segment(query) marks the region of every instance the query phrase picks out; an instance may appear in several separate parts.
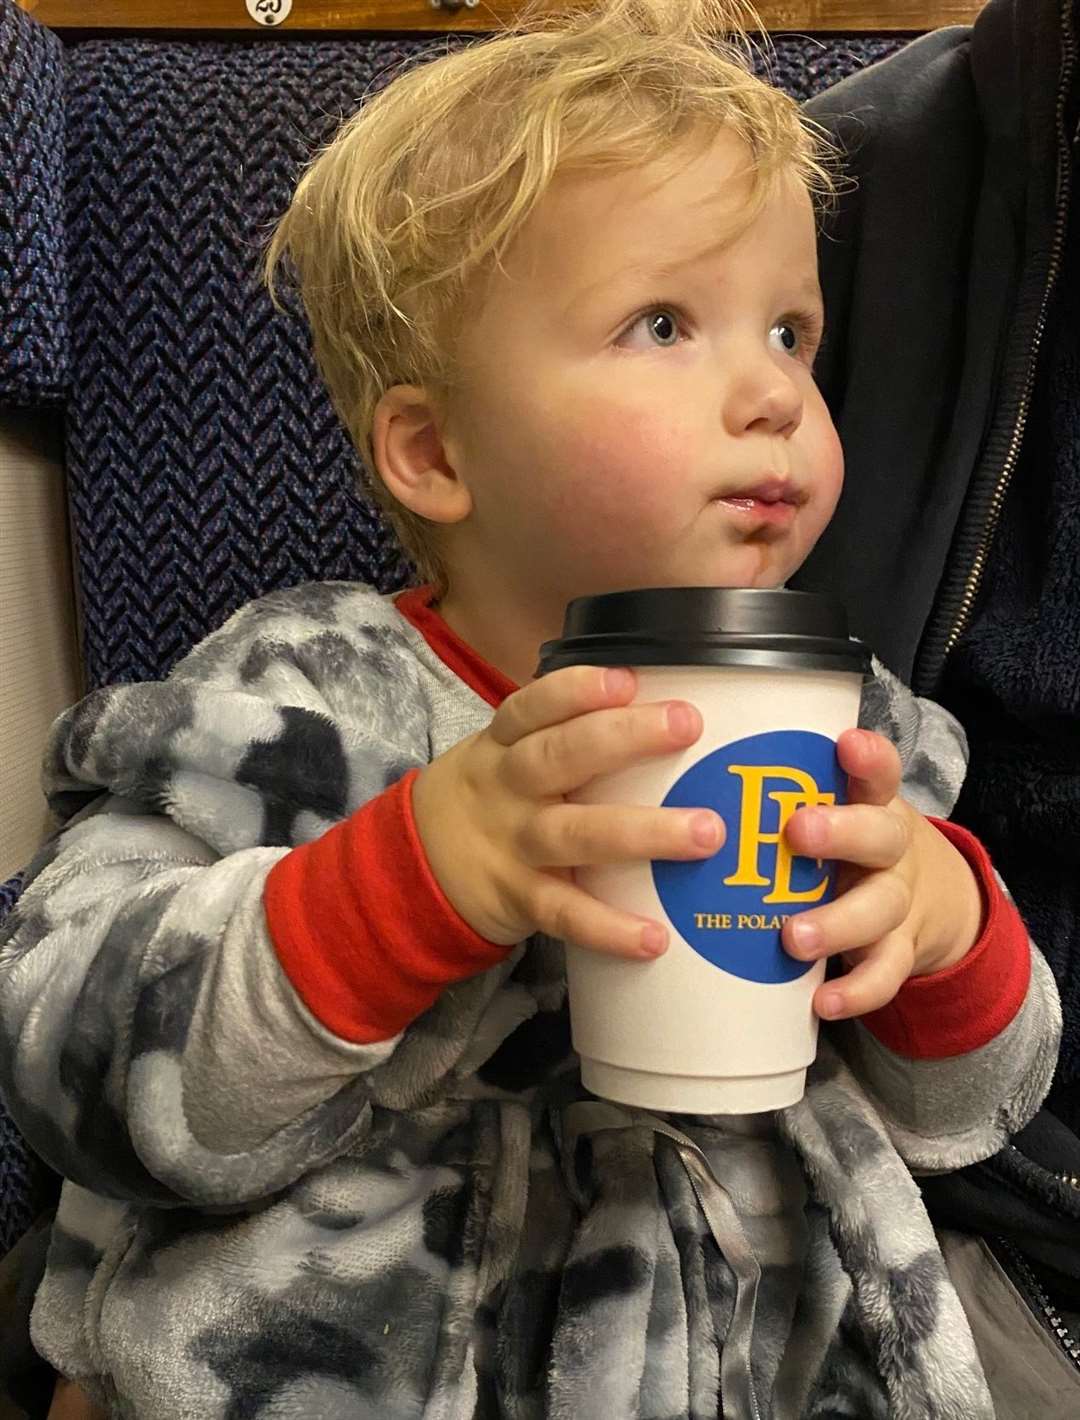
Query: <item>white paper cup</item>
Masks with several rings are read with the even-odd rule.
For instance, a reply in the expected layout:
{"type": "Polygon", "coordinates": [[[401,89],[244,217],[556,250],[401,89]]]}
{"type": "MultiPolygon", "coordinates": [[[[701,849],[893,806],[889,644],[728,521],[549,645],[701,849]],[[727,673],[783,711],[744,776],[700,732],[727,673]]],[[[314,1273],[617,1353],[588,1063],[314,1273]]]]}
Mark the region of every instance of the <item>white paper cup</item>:
{"type": "Polygon", "coordinates": [[[829,599],[794,592],[668,588],[579,599],[569,605],[564,637],[541,648],[541,674],[574,663],[633,666],[639,679],[635,703],[679,699],[696,704],[704,721],[703,735],[689,748],[593,780],[572,797],[575,802],[714,808],[726,822],[727,838],[717,855],[692,861],[639,861],[577,868],[575,881],[597,898],[668,926],[669,950],[653,961],[628,960],[566,944],[572,1034],[586,1088],[608,1099],[665,1112],[744,1113],[784,1107],[803,1097],[806,1069],[817,1052],[817,1020],[810,1003],[826,965],[793,959],[779,943],[783,919],[832,898],[836,865],[791,856],[782,840],[783,824],[803,804],[843,802],[845,780],[835,760],[836,737],[857,724],[861,687],[870,660],[866,649],[846,636],[846,617],[829,599]]]}

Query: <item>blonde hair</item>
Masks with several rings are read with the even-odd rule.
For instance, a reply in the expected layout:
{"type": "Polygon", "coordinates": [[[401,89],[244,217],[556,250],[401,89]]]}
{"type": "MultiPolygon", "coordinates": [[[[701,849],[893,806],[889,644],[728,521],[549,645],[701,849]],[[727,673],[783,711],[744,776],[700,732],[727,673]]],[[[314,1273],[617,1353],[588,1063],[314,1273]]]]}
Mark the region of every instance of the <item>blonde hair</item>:
{"type": "Polygon", "coordinates": [[[386,390],[399,383],[423,386],[436,410],[445,410],[458,386],[454,346],[473,283],[500,263],[510,243],[557,174],[568,169],[633,167],[667,157],[683,141],[729,129],[745,140],[753,159],[752,205],[759,206],[778,171],[793,171],[820,206],[835,193],[836,154],[823,131],[803,117],[795,101],[754,74],[750,27],[761,31],[753,9],[734,0],[602,0],[552,11],[534,2],[506,29],[435,58],[417,51],[382,89],[367,99],[308,164],[263,253],[261,273],[277,310],[276,268],[288,256],[313,335],[313,353],[336,410],[363,462],[367,491],[383,511],[421,576],[445,595],[450,577],[435,525],[398,503],[379,478],[371,440],[375,409],[386,390]]]}

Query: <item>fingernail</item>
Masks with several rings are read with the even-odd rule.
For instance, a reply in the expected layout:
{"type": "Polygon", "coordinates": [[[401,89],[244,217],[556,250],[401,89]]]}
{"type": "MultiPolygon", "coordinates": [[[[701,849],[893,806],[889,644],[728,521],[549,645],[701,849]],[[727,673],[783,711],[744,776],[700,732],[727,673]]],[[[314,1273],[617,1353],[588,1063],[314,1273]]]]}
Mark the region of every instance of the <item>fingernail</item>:
{"type": "Polygon", "coordinates": [[[667,934],[665,929],[658,924],[649,924],[641,932],[641,943],[643,952],[646,956],[653,957],[662,954],[666,947],[667,941],[667,934]]]}
{"type": "Polygon", "coordinates": [[[607,696],[623,695],[633,687],[633,673],[627,669],[611,669],[605,671],[603,678],[604,691],[607,696]]]}
{"type": "Polygon", "coordinates": [[[801,833],[807,848],[816,851],[824,848],[827,842],[829,822],[827,815],[819,809],[805,809],[801,815],[801,833]]]}
{"type": "Polygon", "coordinates": [[[820,944],[821,936],[820,928],[812,922],[797,919],[792,921],[789,931],[794,945],[801,950],[810,950],[815,948],[820,944]]]}
{"type": "Polygon", "coordinates": [[[667,724],[670,731],[681,738],[687,737],[697,732],[698,728],[698,720],[697,713],[690,705],[680,702],[669,705],[667,712],[667,724]]]}
{"type": "Polygon", "coordinates": [[[822,996],[818,1014],[826,1018],[832,1018],[839,1015],[844,1009],[844,996],[837,992],[827,992],[822,996]]]}
{"type": "Polygon", "coordinates": [[[701,813],[692,817],[690,826],[692,838],[697,845],[704,848],[712,848],[716,846],[719,838],[719,826],[716,817],[709,813],[701,813]]]}

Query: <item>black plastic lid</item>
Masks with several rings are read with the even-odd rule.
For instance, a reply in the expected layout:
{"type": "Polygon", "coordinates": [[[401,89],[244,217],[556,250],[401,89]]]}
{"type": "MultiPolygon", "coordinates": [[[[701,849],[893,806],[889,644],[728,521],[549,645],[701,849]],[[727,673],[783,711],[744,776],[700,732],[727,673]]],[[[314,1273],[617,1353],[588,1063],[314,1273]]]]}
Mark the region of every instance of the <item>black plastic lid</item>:
{"type": "Polygon", "coordinates": [[[838,601],[821,594],[774,589],[689,587],[639,589],[578,598],[567,605],[562,638],[542,644],[537,676],[575,664],[607,666],[704,665],[818,670],[870,674],[870,649],[849,636],[846,611],[838,601]]]}

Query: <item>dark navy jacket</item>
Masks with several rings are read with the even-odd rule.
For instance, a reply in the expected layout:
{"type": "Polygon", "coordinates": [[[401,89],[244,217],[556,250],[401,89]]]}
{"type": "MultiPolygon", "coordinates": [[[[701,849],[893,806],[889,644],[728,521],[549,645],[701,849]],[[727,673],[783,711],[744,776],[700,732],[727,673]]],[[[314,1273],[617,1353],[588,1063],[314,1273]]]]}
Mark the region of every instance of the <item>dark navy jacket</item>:
{"type": "Polygon", "coordinates": [[[855,182],[825,226],[820,247],[828,330],[817,373],[846,448],[847,480],[840,510],[794,585],[835,591],[846,600],[856,629],[899,676],[957,713],[969,735],[972,765],[956,815],[986,842],[1056,973],[1065,1012],[1065,1035],[1051,1107],[1080,1129],[1080,224],[1075,199],[1080,92],[1077,0],[991,0],[973,26],[940,29],[810,101],[806,111],[844,145],[855,182]]]}

